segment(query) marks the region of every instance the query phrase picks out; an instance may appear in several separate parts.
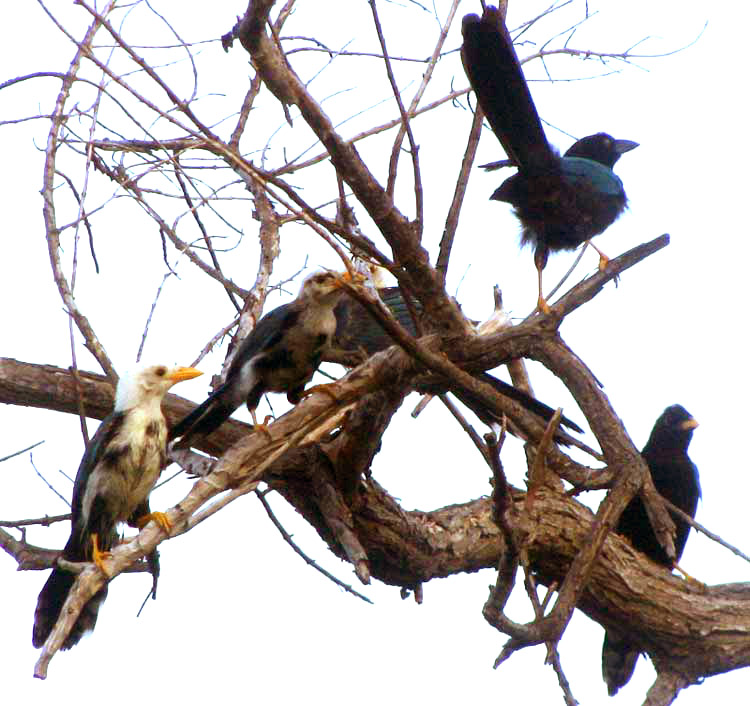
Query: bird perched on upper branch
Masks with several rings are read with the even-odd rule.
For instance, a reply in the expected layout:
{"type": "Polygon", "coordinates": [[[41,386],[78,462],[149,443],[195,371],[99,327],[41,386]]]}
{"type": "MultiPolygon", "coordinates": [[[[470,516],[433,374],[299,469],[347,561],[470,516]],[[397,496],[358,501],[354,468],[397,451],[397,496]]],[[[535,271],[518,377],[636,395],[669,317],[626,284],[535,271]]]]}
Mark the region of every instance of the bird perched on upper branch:
{"type": "MultiPolygon", "coordinates": [[[[510,203],[522,225],[521,244],[534,246],[534,259],[538,274],[538,309],[549,311],[542,290],[542,273],[550,251],[571,250],[607,229],[624,210],[627,200],[621,180],[611,170],[622,154],[639,146],[633,141],[615,139],[603,132],[580,139],[561,157],[548,143],[505,24],[497,8],[487,6],[481,18],[474,14],[464,16],[462,58],[466,72],[479,104],[512,163],[519,170],[492,193],[491,199],[510,203]]],[[[605,268],[609,259],[592,243],[600,256],[600,270],[605,268]]]]}
{"type": "Polygon", "coordinates": [[[302,398],[305,386],[317,369],[336,329],[336,320],[333,310],[342,292],[342,287],[349,279],[348,273],[320,272],[306,278],[296,299],[273,310],[261,318],[257,325],[241,343],[228,369],[225,381],[200,405],[174,426],[170,435],[170,439],[179,439],[176,447],[187,447],[214,431],[245,401],[257,427],[255,410],[265,392],[285,392],[290,403],[297,404],[302,398]]]}
{"type": "MultiPolygon", "coordinates": [[[[681,405],[674,405],[667,408],[656,422],[642,453],[649,468],[656,490],[665,498],[692,518],[695,514],[701,493],[698,469],[688,456],[688,448],[694,430],[699,424],[681,405]]],[[[641,498],[637,495],[630,502],[621,516],[616,531],[627,538],[634,548],[644,553],[652,560],[671,569],[674,565],[656,537],[641,498]]],[[[613,631],[606,631],[602,654],[602,672],[610,696],[614,695],[632,676],[640,650],[629,643],[625,637],[613,631]]],[[[691,526],[680,518],[673,516],[676,527],[674,546],[677,560],[682,556],[691,526]]]]}
{"type": "MultiPolygon", "coordinates": [[[[166,462],[167,425],[161,410],[161,402],[167,391],[176,383],[194,378],[203,373],[192,368],[157,365],[144,368],[130,376],[123,376],[118,383],[114,410],[101,424],[86,448],[75,479],[71,508],[71,534],[62,552],[62,558],[74,562],[93,561],[107,574],[103,563],[116,539],[116,524],[126,522],[141,527],[152,519],[168,530],[168,522],[164,513],[150,513],[148,497],[166,462]]],[[[74,574],[55,567],[39,595],[34,620],[32,643],[37,649],[43,645],[56,623],[75,578],[74,574]]],[[[84,632],[94,629],[99,607],[108,593],[106,584],[84,607],[73,628],[63,644],[62,649],[69,649],[79,641],[84,632]]]]}

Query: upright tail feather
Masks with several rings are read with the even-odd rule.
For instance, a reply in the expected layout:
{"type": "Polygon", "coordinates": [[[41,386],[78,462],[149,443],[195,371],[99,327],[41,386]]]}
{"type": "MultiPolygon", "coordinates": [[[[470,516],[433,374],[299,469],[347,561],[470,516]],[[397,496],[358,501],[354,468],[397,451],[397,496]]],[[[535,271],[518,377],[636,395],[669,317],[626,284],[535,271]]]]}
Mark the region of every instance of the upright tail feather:
{"type": "Polygon", "coordinates": [[[508,156],[516,165],[525,167],[551,158],[553,154],[545,135],[510,37],[501,15],[496,7],[487,7],[481,18],[474,14],[466,15],[463,20],[463,44],[461,54],[465,70],[478,101],[493,131],[501,143],[508,156]]]}

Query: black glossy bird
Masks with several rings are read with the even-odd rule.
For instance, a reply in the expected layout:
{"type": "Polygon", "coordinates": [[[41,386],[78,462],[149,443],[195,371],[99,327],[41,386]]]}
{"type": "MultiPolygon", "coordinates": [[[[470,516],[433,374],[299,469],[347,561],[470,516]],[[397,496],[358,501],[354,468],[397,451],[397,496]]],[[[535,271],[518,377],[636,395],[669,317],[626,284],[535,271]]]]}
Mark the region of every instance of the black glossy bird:
{"type": "Polygon", "coordinates": [[[207,399],[173,427],[169,439],[177,439],[176,448],[187,447],[214,431],[245,401],[257,427],[255,410],[265,392],[285,392],[290,403],[297,404],[303,396],[304,388],[318,368],[324,352],[329,346],[336,327],[336,320],[333,310],[342,293],[341,287],[349,279],[348,274],[321,271],[306,278],[296,299],[273,310],[261,318],[257,325],[240,344],[236,355],[229,366],[225,381],[207,399]]]}
{"type": "MultiPolygon", "coordinates": [[[[694,430],[699,424],[681,405],[674,405],[667,408],[656,422],[642,454],[649,467],[656,490],[665,498],[691,517],[695,516],[698,501],[701,495],[698,470],[688,456],[688,448],[694,430]]],[[[673,565],[654,533],[642,500],[636,495],[622,513],[616,531],[627,538],[634,548],[644,553],[652,560],[671,569],[673,565]]],[[[625,637],[613,631],[606,631],[602,654],[602,672],[610,696],[614,695],[632,676],[640,650],[629,643],[625,637]]],[[[681,558],[691,526],[680,518],[672,516],[677,528],[674,543],[677,560],[681,558]]]]}
{"type": "MultiPolygon", "coordinates": [[[[337,326],[333,345],[340,350],[350,352],[363,352],[370,355],[390,347],[394,342],[373,316],[353,297],[347,295],[342,297],[336,306],[335,311],[337,326]]],[[[475,374],[476,378],[490,385],[500,394],[517,402],[525,409],[548,421],[552,418],[555,410],[521,390],[485,372],[475,374]]],[[[385,287],[377,289],[378,295],[404,329],[412,336],[416,336],[416,329],[409,310],[399,287],[385,287]]],[[[498,421],[489,410],[485,409],[483,403],[469,392],[460,391],[454,393],[464,404],[472,409],[483,422],[489,425],[498,421]]],[[[584,432],[577,424],[563,415],[560,424],[580,433],[584,432]]],[[[414,302],[417,315],[421,312],[420,302],[414,302]]]]}
{"type": "MultiPolygon", "coordinates": [[[[561,157],[548,143],[505,24],[497,8],[487,6],[481,18],[474,14],[464,16],[462,56],[464,67],[479,104],[512,163],[519,168],[517,173],[504,181],[490,198],[511,204],[522,226],[521,245],[533,245],[539,285],[538,309],[549,311],[543,295],[542,276],[550,251],[571,250],[607,229],[624,210],[627,200],[621,180],[611,170],[622,154],[639,146],[633,141],[615,139],[603,132],[580,139],[561,157]]],[[[608,258],[592,243],[600,256],[600,270],[607,266],[608,258]]]]}
{"type": "MultiPolygon", "coordinates": [[[[142,527],[152,519],[168,529],[168,523],[163,513],[150,513],[147,497],[166,463],[167,425],[161,410],[162,397],[177,382],[194,378],[203,373],[192,368],[159,366],[145,367],[131,376],[123,376],[118,383],[114,410],[101,424],[86,448],[75,479],[71,508],[71,534],[61,554],[62,558],[74,562],[93,561],[107,574],[104,562],[116,539],[116,524],[124,522],[142,527]]],[[[75,578],[74,574],[55,567],[39,595],[34,618],[32,643],[37,649],[43,645],[55,625],[75,578]]],[[[84,607],[75,625],[63,644],[62,649],[69,649],[79,641],[84,632],[94,629],[99,607],[108,593],[106,584],[84,607]]]]}

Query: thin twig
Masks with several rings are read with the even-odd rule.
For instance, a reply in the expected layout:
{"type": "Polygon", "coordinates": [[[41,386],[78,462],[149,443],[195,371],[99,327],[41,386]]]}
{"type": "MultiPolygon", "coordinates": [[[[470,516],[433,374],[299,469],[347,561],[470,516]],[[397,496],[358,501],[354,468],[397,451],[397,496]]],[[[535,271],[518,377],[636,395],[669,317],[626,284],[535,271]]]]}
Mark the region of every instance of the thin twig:
{"type": "Polygon", "coordinates": [[[346,591],[368,603],[373,604],[373,601],[336,577],[323,568],[301,550],[283,526],[275,516],[263,493],[256,489],[255,493],[263,506],[272,522],[283,538],[292,548],[306,563],[346,591]]]}
{"type": "Polygon", "coordinates": [[[71,507],[70,502],[51,485],[38,470],[35,465],[33,459],[33,454],[30,454],[30,462],[35,472],[38,476],[47,486],[50,490],[54,493],[69,507],[71,507]]]}
{"type": "Polygon", "coordinates": [[[4,457],[0,458],[0,463],[31,450],[46,442],[42,440],[31,445],[21,450],[12,453],[4,457]]]}

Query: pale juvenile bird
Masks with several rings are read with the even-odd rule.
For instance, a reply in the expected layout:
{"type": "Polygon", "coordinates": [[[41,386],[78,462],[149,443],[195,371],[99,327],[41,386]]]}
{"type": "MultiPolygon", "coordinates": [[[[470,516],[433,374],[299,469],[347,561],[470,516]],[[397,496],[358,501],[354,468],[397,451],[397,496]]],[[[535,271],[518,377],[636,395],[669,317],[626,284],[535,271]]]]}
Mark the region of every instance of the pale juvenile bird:
{"type": "Polygon", "coordinates": [[[189,447],[218,428],[245,401],[257,427],[255,411],[263,394],[269,392],[286,393],[290,404],[297,404],[303,396],[304,388],[316,371],[336,329],[335,307],[342,293],[342,287],[349,279],[349,275],[332,272],[318,272],[306,278],[296,299],[267,313],[243,341],[229,367],[225,381],[199,406],[174,426],[170,435],[170,439],[177,439],[176,448],[189,447]]]}
{"type": "MultiPolygon", "coordinates": [[[[124,522],[141,527],[152,519],[168,530],[166,515],[149,511],[148,497],[166,462],[167,425],[161,410],[161,402],[167,391],[176,383],[194,378],[203,373],[192,368],[157,365],[144,368],[133,374],[120,379],[117,388],[114,410],[101,424],[86,448],[75,478],[71,508],[71,534],[60,556],[71,562],[93,561],[107,574],[103,563],[116,540],[116,524],[124,522]]],[[[75,578],[74,574],[55,567],[39,595],[34,618],[32,643],[37,649],[43,645],[55,625],[75,578]]],[[[69,649],[79,641],[84,632],[94,629],[99,607],[108,593],[106,584],[84,607],[73,628],[63,644],[62,649],[69,649]]]]}

